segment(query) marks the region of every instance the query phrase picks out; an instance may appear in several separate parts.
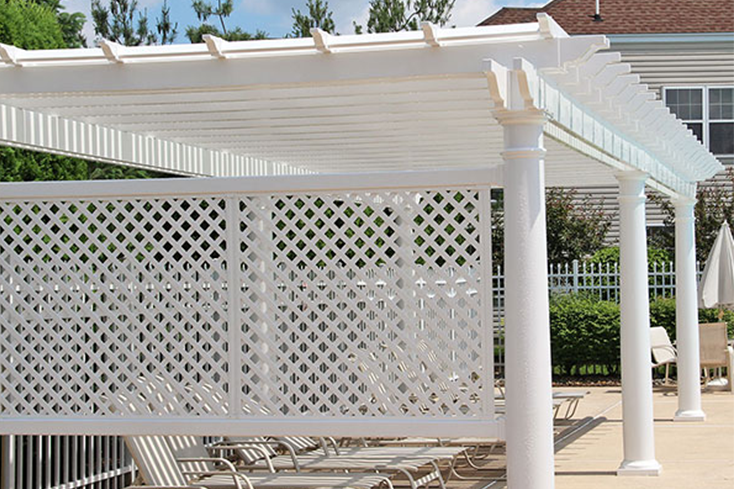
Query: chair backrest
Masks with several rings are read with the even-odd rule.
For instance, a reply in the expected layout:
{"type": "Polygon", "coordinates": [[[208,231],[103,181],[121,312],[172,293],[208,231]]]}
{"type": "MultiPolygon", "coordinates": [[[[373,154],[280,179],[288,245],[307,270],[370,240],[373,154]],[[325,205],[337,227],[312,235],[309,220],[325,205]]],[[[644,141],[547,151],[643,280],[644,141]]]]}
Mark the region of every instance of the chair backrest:
{"type": "Polygon", "coordinates": [[[651,350],[654,359],[657,364],[662,364],[677,360],[676,352],[664,327],[654,327],[650,329],[651,350]]]}
{"type": "Polygon", "coordinates": [[[182,473],[170,448],[165,436],[125,436],[124,440],[146,484],[153,486],[184,487],[188,485],[186,479],[182,473]]]}
{"type": "MultiPolygon", "coordinates": [[[[206,458],[210,457],[208,452],[201,437],[193,436],[167,436],[166,438],[172,453],[176,459],[193,458],[206,458]]],[[[196,462],[184,462],[179,465],[184,472],[212,472],[216,470],[214,462],[201,461],[196,462]]]]}
{"type": "Polygon", "coordinates": [[[235,455],[246,464],[252,464],[264,458],[263,452],[265,452],[268,457],[275,457],[277,454],[269,444],[258,444],[257,441],[264,441],[265,439],[261,437],[247,437],[245,438],[228,438],[227,440],[233,444],[242,443],[249,445],[254,445],[260,448],[260,450],[254,449],[242,448],[234,450],[235,455]]]}
{"type": "Polygon", "coordinates": [[[700,362],[702,367],[711,367],[724,366],[728,365],[727,338],[727,323],[712,323],[708,324],[699,324],[700,342],[700,362]]]}
{"type": "Polygon", "coordinates": [[[309,437],[286,436],[279,439],[293,448],[296,453],[304,451],[308,451],[317,449],[322,447],[321,443],[309,437]]]}

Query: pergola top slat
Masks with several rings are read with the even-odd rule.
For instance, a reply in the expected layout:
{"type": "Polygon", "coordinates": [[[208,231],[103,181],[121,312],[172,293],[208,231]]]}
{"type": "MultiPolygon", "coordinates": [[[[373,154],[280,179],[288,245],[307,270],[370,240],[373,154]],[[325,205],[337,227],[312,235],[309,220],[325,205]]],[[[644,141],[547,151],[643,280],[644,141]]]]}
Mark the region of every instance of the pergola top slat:
{"type": "Polygon", "coordinates": [[[8,144],[115,162],[197,175],[237,175],[249,168],[246,159],[261,162],[274,173],[278,167],[290,173],[330,171],[358,172],[366,166],[398,171],[408,168],[467,167],[483,160],[490,166],[501,163],[495,142],[500,120],[509,109],[536,108],[551,119],[545,133],[580,154],[578,175],[599,164],[605,171],[632,170],[648,172],[650,184],[673,196],[691,194],[696,182],[713,176],[722,166],[666,108],[615,53],[599,52],[610,45],[604,36],[568,36],[551,18],[542,13],[535,23],[446,30],[424,23],[420,31],[336,37],[315,29],[311,38],[229,42],[209,35],[198,45],[127,47],[108,42],[95,49],[28,51],[0,45],[0,103],[6,106],[1,140],[8,144]],[[132,152],[122,149],[129,140],[148,147],[132,152]],[[522,80],[513,93],[507,93],[512,76],[522,80]],[[226,171],[216,167],[220,161],[228,162],[226,171]],[[157,151],[158,147],[175,149],[175,153],[157,151]],[[204,158],[190,156],[202,151],[208,152],[204,158]]]}

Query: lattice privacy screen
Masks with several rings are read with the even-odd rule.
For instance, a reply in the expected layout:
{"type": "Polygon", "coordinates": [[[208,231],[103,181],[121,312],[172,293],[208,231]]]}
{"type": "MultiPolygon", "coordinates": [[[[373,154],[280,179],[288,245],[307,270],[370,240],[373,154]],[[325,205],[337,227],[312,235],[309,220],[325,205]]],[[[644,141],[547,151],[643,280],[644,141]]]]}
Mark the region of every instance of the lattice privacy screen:
{"type": "Polygon", "coordinates": [[[0,262],[0,414],[4,419],[29,417],[65,420],[127,418],[245,419],[258,417],[353,419],[467,419],[492,417],[491,321],[491,306],[482,287],[484,236],[489,239],[488,218],[479,211],[489,203],[488,189],[468,189],[290,194],[76,199],[0,202],[2,220],[0,262]]]}

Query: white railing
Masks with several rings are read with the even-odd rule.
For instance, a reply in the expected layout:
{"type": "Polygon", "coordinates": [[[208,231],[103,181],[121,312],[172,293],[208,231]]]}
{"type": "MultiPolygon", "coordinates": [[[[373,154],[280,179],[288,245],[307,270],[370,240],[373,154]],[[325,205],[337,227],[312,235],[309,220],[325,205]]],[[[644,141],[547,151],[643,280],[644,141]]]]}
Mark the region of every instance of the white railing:
{"type": "Polygon", "coordinates": [[[0,477],[0,489],[123,489],[134,479],[134,466],[121,438],[108,436],[3,436],[2,441],[2,471],[0,477]]]}
{"type": "Polygon", "coordinates": [[[332,435],[497,434],[492,395],[493,369],[490,322],[492,294],[480,279],[490,275],[488,209],[490,188],[484,172],[411,172],[408,184],[393,175],[339,176],[99,183],[5,185],[0,193],[3,247],[0,251],[0,381],[0,417],[3,434],[119,434],[147,432],[198,434],[328,434],[332,435]]]}
{"type": "MultiPolygon", "coordinates": [[[[548,273],[549,291],[553,293],[583,293],[590,294],[606,301],[618,302],[620,278],[618,263],[596,263],[575,261],[564,264],[550,264],[548,273]]],[[[499,377],[503,376],[504,362],[504,273],[501,267],[495,267],[493,276],[494,344],[497,348],[495,352],[495,372],[499,377]]],[[[675,275],[674,262],[652,263],[648,275],[650,298],[665,297],[669,298],[675,296],[675,275]]],[[[699,280],[703,270],[703,264],[697,262],[697,276],[699,280]]]]}

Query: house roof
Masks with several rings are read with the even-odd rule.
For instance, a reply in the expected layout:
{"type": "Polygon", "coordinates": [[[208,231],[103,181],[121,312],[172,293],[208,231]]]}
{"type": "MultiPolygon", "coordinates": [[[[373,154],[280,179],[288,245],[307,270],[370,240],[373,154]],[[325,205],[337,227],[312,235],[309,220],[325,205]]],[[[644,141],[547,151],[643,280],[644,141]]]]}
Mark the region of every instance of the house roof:
{"type": "Polygon", "coordinates": [[[637,34],[734,32],[734,0],[600,0],[600,13],[603,21],[595,21],[593,17],[595,10],[595,0],[553,0],[540,8],[528,8],[504,7],[478,25],[496,25],[534,22],[537,13],[547,13],[570,34],[637,34]]]}

